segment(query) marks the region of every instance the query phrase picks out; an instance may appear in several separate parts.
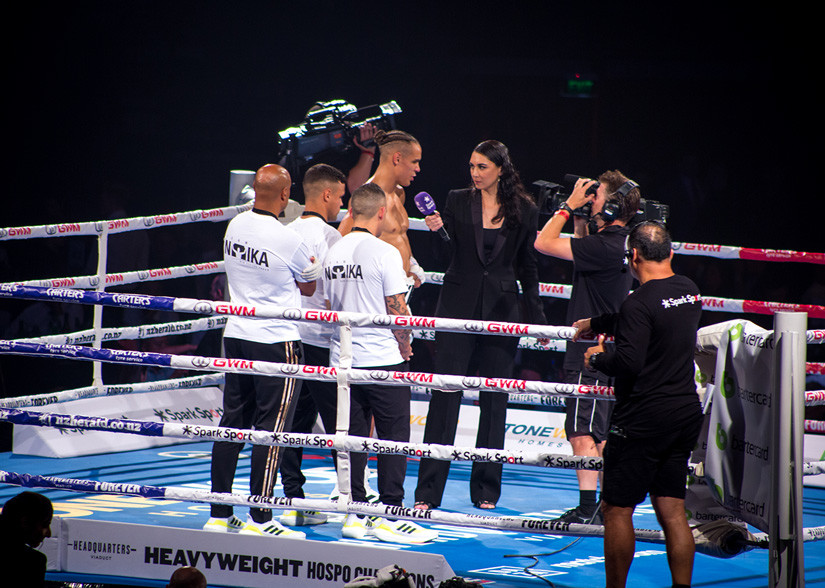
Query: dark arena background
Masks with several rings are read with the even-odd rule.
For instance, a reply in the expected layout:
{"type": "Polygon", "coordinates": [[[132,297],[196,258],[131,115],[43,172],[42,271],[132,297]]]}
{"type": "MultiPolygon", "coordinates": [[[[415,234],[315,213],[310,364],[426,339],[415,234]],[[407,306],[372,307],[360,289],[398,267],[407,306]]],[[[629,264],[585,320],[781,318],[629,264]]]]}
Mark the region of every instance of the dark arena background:
{"type": "MultiPolygon", "coordinates": [[[[527,188],[540,179],[559,183],[566,173],[594,177],[606,169],[618,169],[640,184],[642,196],[670,206],[668,225],[675,241],[809,252],[825,251],[814,144],[819,134],[812,84],[820,51],[811,16],[788,7],[735,9],[732,3],[661,3],[627,8],[620,3],[516,2],[234,2],[144,2],[67,2],[54,7],[24,2],[4,24],[6,180],[0,227],[91,221],[222,207],[228,204],[230,169],[252,170],[278,159],[278,132],[301,122],[315,101],[342,98],[359,107],[395,100],[402,108],[395,125],[417,137],[423,149],[421,172],[407,191],[407,212],[418,218],[411,196],[425,190],[442,206],[449,189],[468,186],[468,160],[473,146],[488,138],[505,142],[527,188]]],[[[825,265],[806,263],[768,263],[676,255],[675,270],[694,279],[704,295],[825,306],[825,265]]],[[[224,223],[197,223],[178,228],[117,235],[110,238],[110,272],[220,260],[224,223]]],[[[0,242],[0,282],[95,274],[95,238],[12,240],[0,242]]],[[[84,362],[0,355],[0,398],[76,388],[90,383],[90,367],[84,362]]],[[[58,305],[25,321],[18,320],[34,303],[15,299],[0,306],[0,339],[10,339],[89,328],[92,306],[58,305]]],[[[135,285],[122,291],[209,299],[210,276],[135,285]]],[[[420,231],[410,231],[413,253],[426,271],[445,271],[448,255],[441,239],[420,231]]],[[[560,382],[561,354],[534,352],[519,355],[520,369],[560,382]]],[[[542,282],[570,284],[571,263],[538,255],[542,282]]],[[[438,289],[426,284],[410,298],[413,314],[432,316],[438,289]]],[[[113,310],[105,314],[104,326],[170,321],[113,310]]],[[[112,384],[140,379],[131,366],[104,365],[104,382],[112,384]]],[[[564,325],[566,300],[543,298],[549,325],[564,325]]],[[[431,345],[417,340],[411,370],[431,371],[431,345]]],[[[825,345],[808,346],[808,362],[825,362],[825,345]]],[[[741,316],[705,311],[702,326],[741,316]]],[[[0,450],[11,449],[11,426],[2,422],[0,450]]],[[[771,315],[747,314],[744,318],[772,329],[771,315]]],[[[808,329],[825,329],[825,320],[811,318],[808,329]]]]}

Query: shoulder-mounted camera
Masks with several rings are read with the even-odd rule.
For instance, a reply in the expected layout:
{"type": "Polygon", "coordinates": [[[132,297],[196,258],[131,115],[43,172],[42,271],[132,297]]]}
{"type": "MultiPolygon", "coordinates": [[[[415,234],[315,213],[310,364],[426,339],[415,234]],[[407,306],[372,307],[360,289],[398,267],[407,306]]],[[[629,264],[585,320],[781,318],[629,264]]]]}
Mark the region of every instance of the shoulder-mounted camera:
{"type": "Polygon", "coordinates": [[[288,128],[279,132],[279,158],[292,158],[307,161],[317,154],[327,150],[340,151],[353,147],[352,139],[358,136],[360,127],[370,122],[378,129],[389,130],[395,128],[394,115],[402,112],[396,101],[359,108],[344,100],[338,99],[332,101],[319,102],[308,112],[304,120],[297,126],[288,128]]]}
{"type": "MultiPolygon", "coordinates": [[[[537,202],[540,214],[552,215],[571,194],[576,182],[581,176],[566,174],[563,179],[561,184],[543,180],[533,182],[536,192],[537,202]]],[[[640,222],[650,220],[665,223],[669,217],[669,206],[656,201],[642,198],[635,216],[626,226],[632,227],[640,222]]],[[[592,213],[592,202],[588,201],[585,205],[573,211],[573,215],[589,219],[592,213]]],[[[594,195],[599,186],[599,182],[595,182],[587,190],[586,195],[594,195]]],[[[634,182],[630,189],[637,186],[634,182]]]]}

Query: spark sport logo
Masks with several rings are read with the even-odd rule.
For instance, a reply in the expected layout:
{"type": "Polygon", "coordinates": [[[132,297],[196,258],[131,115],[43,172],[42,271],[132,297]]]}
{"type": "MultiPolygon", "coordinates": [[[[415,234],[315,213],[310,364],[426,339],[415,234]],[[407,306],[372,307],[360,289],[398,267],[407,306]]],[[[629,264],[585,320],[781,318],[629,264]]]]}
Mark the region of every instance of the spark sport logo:
{"type": "Polygon", "coordinates": [[[224,252],[225,256],[232,257],[245,262],[265,267],[269,267],[268,259],[266,251],[261,251],[248,246],[225,239],[224,242],[224,252]]]}
{"type": "Polygon", "coordinates": [[[192,438],[205,439],[213,439],[226,440],[240,442],[253,441],[253,432],[248,430],[196,425],[184,424],[181,433],[184,436],[192,438]]]}
{"type": "Polygon", "coordinates": [[[518,456],[496,451],[486,451],[486,452],[466,450],[462,451],[456,450],[452,450],[452,460],[485,462],[498,463],[524,464],[524,456],[518,456]]]}
{"type": "Polygon", "coordinates": [[[212,421],[219,420],[223,412],[223,409],[209,408],[202,408],[196,407],[174,410],[169,408],[163,409],[153,409],[155,416],[162,422],[186,422],[195,419],[202,419],[212,421]]]}
{"type": "Polygon", "coordinates": [[[544,466],[549,468],[570,469],[584,469],[594,471],[600,471],[603,467],[602,458],[598,457],[583,457],[560,455],[546,455],[544,458],[544,466]]]}
{"type": "Polygon", "coordinates": [[[413,457],[426,458],[432,457],[432,450],[409,447],[401,443],[397,443],[374,441],[361,441],[363,452],[370,452],[378,454],[399,454],[413,457]]]}
{"type": "Polygon", "coordinates": [[[674,298],[662,299],[661,303],[665,309],[677,307],[683,304],[693,304],[698,302],[701,303],[701,295],[696,295],[686,294],[678,298],[674,298]]]}
{"type": "Polygon", "coordinates": [[[272,442],[278,445],[293,447],[311,447],[330,448],[334,447],[334,441],[330,438],[324,436],[312,434],[280,433],[272,433],[270,436],[272,442]]]}
{"type": "Polygon", "coordinates": [[[362,268],[360,264],[338,264],[324,267],[325,277],[327,280],[340,279],[358,279],[363,280],[362,268]]]}

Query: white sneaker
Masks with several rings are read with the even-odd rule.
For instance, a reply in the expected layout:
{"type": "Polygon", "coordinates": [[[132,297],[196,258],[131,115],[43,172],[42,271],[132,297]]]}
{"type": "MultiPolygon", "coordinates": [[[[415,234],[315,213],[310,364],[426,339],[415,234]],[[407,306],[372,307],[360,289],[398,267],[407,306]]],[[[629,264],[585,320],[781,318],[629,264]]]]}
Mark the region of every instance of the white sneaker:
{"type": "Polygon", "coordinates": [[[369,466],[366,466],[364,474],[364,485],[366,497],[366,502],[371,503],[375,503],[379,501],[379,493],[372,488],[369,483],[370,474],[370,470],[369,466]]]}
{"type": "Polygon", "coordinates": [[[377,491],[373,490],[369,485],[370,484],[365,484],[366,498],[366,502],[371,503],[375,503],[379,502],[380,497],[377,491]]]}
{"type": "MultiPolygon", "coordinates": [[[[366,498],[366,502],[370,503],[374,503],[379,502],[379,494],[374,490],[367,484],[365,486],[366,498]]],[[[336,501],[340,498],[340,493],[337,482],[334,487],[329,496],[329,500],[336,501]]]]}
{"type": "Polygon", "coordinates": [[[240,532],[244,525],[243,521],[234,515],[227,518],[210,517],[203,527],[203,530],[213,532],[232,533],[236,533],[240,532]]]}
{"type": "Polygon", "coordinates": [[[347,515],[342,528],[342,536],[346,538],[357,539],[363,539],[370,536],[374,528],[380,525],[383,521],[382,517],[374,516],[369,516],[359,515],[355,513],[351,513],[347,515]]]}
{"type": "Polygon", "coordinates": [[[293,510],[284,512],[279,517],[280,523],[287,526],[306,526],[322,524],[328,521],[327,515],[316,511],[310,511],[293,510]]]}
{"type": "Polygon", "coordinates": [[[394,520],[384,519],[377,527],[371,529],[371,533],[381,541],[408,544],[422,544],[432,541],[438,537],[438,532],[424,528],[413,522],[405,520],[394,520]]]}
{"type": "Polygon", "coordinates": [[[238,534],[247,535],[266,536],[293,539],[306,539],[305,533],[289,529],[285,527],[275,520],[271,520],[263,523],[258,523],[249,518],[238,534]]]}

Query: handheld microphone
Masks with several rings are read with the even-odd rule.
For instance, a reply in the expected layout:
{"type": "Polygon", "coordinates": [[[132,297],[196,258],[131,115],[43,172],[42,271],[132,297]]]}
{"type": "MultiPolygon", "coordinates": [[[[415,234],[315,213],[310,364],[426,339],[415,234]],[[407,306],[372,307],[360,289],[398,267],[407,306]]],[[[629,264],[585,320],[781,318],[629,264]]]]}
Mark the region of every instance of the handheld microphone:
{"type": "MultiPolygon", "coordinates": [[[[425,216],[430,216],[436,212],[436,208],[433,198],[426,192],[419,192],[414,198],[415,207],[425,216]]],[[[450,237],[444,227],[442,226],[437,231],[444,241],[449,241],[450,237]]]]}

